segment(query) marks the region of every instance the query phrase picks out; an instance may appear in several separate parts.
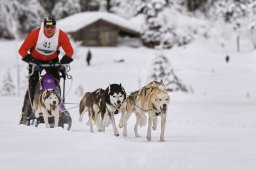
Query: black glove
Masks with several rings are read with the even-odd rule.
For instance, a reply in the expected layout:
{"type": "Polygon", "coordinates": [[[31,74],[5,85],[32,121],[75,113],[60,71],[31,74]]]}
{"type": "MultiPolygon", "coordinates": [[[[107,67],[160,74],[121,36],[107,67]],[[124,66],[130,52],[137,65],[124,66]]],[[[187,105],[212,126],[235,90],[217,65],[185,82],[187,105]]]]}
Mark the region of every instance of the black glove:
{"type": "Polygon", "coordinates": [[[68,64],[72,62],[74,60],[72,58],[67,56],[68,55],[64,55],[60,61],[61,64],[68,64]]]}
{"type": "Polygon", "coordinates": [[[23,61],[29,63],[34,62],[34,60],[31,54],[28,54],[22,58],[23,61]]]}

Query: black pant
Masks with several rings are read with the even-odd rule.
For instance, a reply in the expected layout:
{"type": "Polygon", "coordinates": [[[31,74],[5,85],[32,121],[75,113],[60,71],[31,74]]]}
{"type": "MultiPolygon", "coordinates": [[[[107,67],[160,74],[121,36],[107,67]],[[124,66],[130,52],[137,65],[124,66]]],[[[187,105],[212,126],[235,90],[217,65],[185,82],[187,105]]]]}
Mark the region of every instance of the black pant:
{"type": "MultiPolygon", "coordinates": [[[[34,72],[29,78],[28,90],[26,91],[26,95],[25,95],[22,109],[22,113],[28,117],[30,116],[32,108],[30,107],[32,106],[35,94],[35,92],[37,85],[39,83],[39,79],[42,71],[44,70],[40,70],[42,69],[34,71],[34,72]],[[25,113],[26,112],[28,113],[25,113]]],[[[54,78],[58,81],[60,81],[60,79],[59,68],[53,67],[48,67],[50,68],[45,68],[46,73],[48,73],[52,74],[54,78]]],[[[50,64],[56,63],[59,61],[58,58],[57,58],[52,61],[48,62],[50,61],[44,62],[39,62],[42,64],[47,64],[52,63],[50,64]]],[[[29,74],[33,73],[32,72],[32,65],[29,65],[29,74]]]]}

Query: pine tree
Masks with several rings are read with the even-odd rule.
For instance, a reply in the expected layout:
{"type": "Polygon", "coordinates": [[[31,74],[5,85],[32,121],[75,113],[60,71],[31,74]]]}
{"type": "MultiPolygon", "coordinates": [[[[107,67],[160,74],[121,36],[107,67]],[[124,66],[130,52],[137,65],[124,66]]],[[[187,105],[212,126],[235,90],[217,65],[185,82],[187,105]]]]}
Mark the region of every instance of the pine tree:
{"type": "Polygon", "coordinates": [[[183,84],[182,83],[180,79],[178,78],[169,62],[168,58],[162,54],[160,53],[158,53],[152,64],[152,69],[149,78],[151,80],[159,81],[163,80],[167,90],[170,91],[181,91],[188,92],[188,91],[187,87],[183,84]]]}
{"type": "Polygon", "coordinates": [[[154,47],[158,45],[160,45],[161,39],[161,35],[160,30],[162,26],[163,23],[161,21],[158,17],[159,7],[157,10],[156,7],[160,5],[162,6],[164,5],[160,2],[149,2],[144,8],[143,10],[146,15],[146,23],[147,23],[145,32],[143,33],[142,38],[144,45],[148,46],[149,47],[154,47]],[[160,3],[159,4],[159,5],[156,4],[160,3]]]}
{"type": "Polygon", "coordinates": [[[20,32],[24,32],[26,33],[38,26],[44,17],[46,12],[45,11],[37,0],[1,0],[0,3],[0,37],[11,39],[15,38],[19,31],[20,32]]]}
{"type": "Polygon", "coordinates": [[[131,18],[141,13],[143,13],[143,8],[145,8],[146,4],[146,0],[112,0],[111,3],[111,7],[110,11],[115,13],[125,18],[131,18]]]}
{"type": "Polygon", "coordinates": [[[17,1],[10,0],[12,1],[7,0],[3,0],[1,1],[0,2],[0,33],[0,37],[6,38],[8,39],[12,39],[16,36],[13,34],[15,34],[13,30],[14,26],[14,22],[16,22],[15,18],[14,17],[14,13],[11,12],[16,10],[12,8],[14,7],[11,5],[17,1]]]}
{"type": "Polygon", "coordinates": [[[53,16],[55,16],[56,19],[59,19],[64,18],[73,14],[77,13],[81,11],[81,6],[79,0],[62,0],[55,4],[55,5],[52,12],[53,16]]]}
{"type": "Polygon", "coordinates": [[[18,0],[16,5],[15,3],[14,5],[17,10],[16,19],[18,23],[18,29],[19,31],[27,33],[39,26],[45,16],[47,16],[47,13],[38,0],[18,0]]]}
{"type": "Polygon", "coordinates": [[[15,95],[15,88],[11,75],[9,70],[8,69],[6,76],[3,80],[3,86],[1,90],[1,95],[6,96],[11,96],[15,95]]]}

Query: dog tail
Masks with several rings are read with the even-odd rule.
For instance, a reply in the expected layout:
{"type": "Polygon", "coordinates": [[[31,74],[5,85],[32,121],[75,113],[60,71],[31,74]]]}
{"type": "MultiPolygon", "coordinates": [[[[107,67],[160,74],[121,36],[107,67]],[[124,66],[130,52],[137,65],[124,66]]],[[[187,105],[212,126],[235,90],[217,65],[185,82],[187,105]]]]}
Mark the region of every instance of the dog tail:
{"type": "Polygon", "coordinates": [[[81,101],[80,100],[79,109],[79,115],[80,113],[79,121],[81,122],[82,121],[85,110],[85,105],[86,107],[85,102],[86,104],[86,100],[85,95],[81,101]]]}

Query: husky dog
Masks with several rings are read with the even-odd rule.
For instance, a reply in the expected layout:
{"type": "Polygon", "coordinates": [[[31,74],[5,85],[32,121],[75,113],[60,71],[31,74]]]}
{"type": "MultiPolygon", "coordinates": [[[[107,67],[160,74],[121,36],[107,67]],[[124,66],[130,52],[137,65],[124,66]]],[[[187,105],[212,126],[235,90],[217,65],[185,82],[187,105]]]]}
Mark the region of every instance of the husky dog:
{"type": "Polygon", "coordinates": [[[81,122],[85,111],[88,111],[89,115],[89,119],[87,123],[87,125],[90,125],[90,132],[93,132],[93,121],[94,121],[98,129],[98,131],[101,131],[100,122],[99,111],[100,111],[99,107],[99,103],[101,98],[101,96],[104,92],[104,90],[100,88],[92,92],[89,92],[85,93],[85,94],[80,102],[79,109],[80,116],[79,121],[81,122]]]}
{"type": "Polygon", "coordinates": [[[134,127],[135,135],[136,137],[140,137],[140,135],[138,133],[138,125],[143,126],[146,124],[147,120],[146,115],[144,114],[139,114],[139,112],[145,111],[139,107],[137,102],[137,95],[142,93],[143,89],[145,89],[153,87],[157,87],[163,90],[165,90],[166,89],[164,84],[162,80],[160,82],[156,81],[152,81],[150,82],[145,86],[139,90],[131,93],[126,99],[123,103],[120,110],[121,110],[122,114],[119,124],[119,128],[124,128],[123,131],[123,136],[127,137],[127,122],[129,118],[132,113],[135,113],[136,117],[136,123],[134,127]]]}
{"type": "Polygon", "coordinates": [[[54,117],[54,127],[58,127],[59,119],[59,111],[60,97],[56,91],[54,90],[42,90],[37,93],[33,102],[33,110],[34,108],[36,118],[38,118],[42,115],[47,129],[48,128],[49,128],[48,118],[50,117],[54,117]]]}
{"type": "Polygon", "coordinates": [[[115,136],[119,136],[119,133],[117,129],[114,117],[114,114],[118,114],[119,108],[120,110],[121,105],[126,98],[126,93],[124,89],[121,84],[110,84],[104,91],[104,92],[101,97],[100,102],[101,123],[102,131],[105,131],[105,127],[107,126],[107,121],[108,117],[110,118],[113,130],[115,136]]]}
{"type": "Polygon", "coordinates": [[[93,121],[94,121],[98,129],[98,131],[105,131],[105,127],[109,125],[109,118],[111,121],[114,133],[117,136],[119,136],[119,133],[117,129],[114,117],[114,114],[117,114],[123,101],[126,97],[126,94],[124,89],[121,84],[110,84],[105,90],[101,89],[98,89],[93,92],[87,92],[84,96],[80,102],[79,110],[80,114],[80,116],[79,120],[82,121],[82,118],[85,111],[89,111],[89,120],[87,124],[90,125],[90,131],[93,132],[93,121]]]}
{"type": "MultiPolygon", "coordinates": [[[[151,82],[144,87],[138,91],[131,93],[131,95],[126,98],[121,107],[122,116],[120,120],[119,126],[120,128],[124,128],[123,131],[123,135],[127,137],[127,122],[130,116],[133,112],[136,114],[136,123],[134,129],[136,138],[137,137],[139,137],[138,130],[138,125],[142,126],[146,124],[146,117],[145,112],[148,112],[150,116],[150,111],[152,110],[153,112],[158,113],[157,116],[161,113],[162,113],[161,109],[159,110],[160,106],[155,103],[154,105],[155,101],[145,101],[145,100],[149,94],[148,94],[150,90],[152,90],[157,94],[153,94],[158,97],[158,92],[160,96],[163,92],[164,95],[162,97],[166,97],[167,100],[164,101],[167,101],[161,105],[165,107],[166,107],[169,102],[169,96],[166,91],[162,79],[160,82],[154,81],[151,82]],[[152,108],[148,109],[146,105],[144,103],[149,104],[146,102],[150,102],[150,104],[152,108]]],[[[153,125],[153,129],[155,130],[156,129],[157,121],[157,117],[151,115],[151,118],[154,118],[153,125]]],[[[161,114],[161,116],[165,117],[167,115],[165,114],[161,114]]],[[[159,140],[164,140],[164,138],[163,138],[159,140]]],[[[160,99],[163,100],[162,98],[160,99]]]]}

